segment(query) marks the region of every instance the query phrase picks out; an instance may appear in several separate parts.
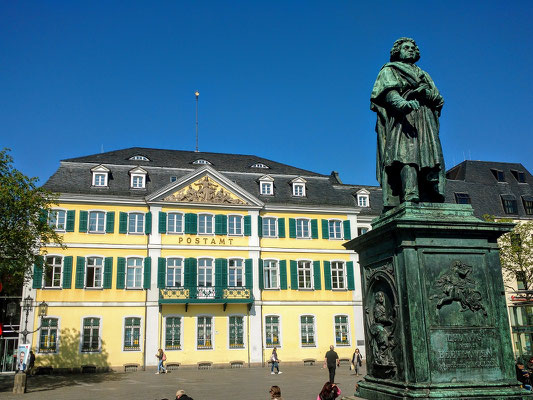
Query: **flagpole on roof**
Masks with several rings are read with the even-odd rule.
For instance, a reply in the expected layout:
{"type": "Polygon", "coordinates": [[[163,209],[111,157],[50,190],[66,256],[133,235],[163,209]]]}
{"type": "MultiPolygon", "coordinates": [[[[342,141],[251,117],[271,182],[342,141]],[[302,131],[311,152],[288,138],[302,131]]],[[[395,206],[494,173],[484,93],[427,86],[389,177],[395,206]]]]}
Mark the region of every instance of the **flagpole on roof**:
{"type": "Polygon", "coordinates": [[[194,151],[198,152],[199,151],[198,144],[198,105],[199,93],[198,89],[195,93],[196,101],[196,150],[194,151]]]}

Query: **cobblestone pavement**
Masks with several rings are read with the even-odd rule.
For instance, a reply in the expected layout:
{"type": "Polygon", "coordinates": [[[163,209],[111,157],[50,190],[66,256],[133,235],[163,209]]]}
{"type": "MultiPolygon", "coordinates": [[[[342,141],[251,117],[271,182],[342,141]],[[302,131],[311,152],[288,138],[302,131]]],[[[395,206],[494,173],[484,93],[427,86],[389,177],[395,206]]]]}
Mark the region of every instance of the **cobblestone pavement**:
{"type": "MultiPolygon", "coordinates": [[[[235,399],[244,400],[269,399],[269,391],[271,384],[280,386],[284,400],[315,400],[324,383],[328,380],[328,371],[319,365],[311,366],[281,366],[282,375],[271,375],[268,368],[215,369],[207,370],[183,369],[160,375],[156,375],[154,370],[140,372],[50,375],[28,377],[27,394],[17,395],[12,393],[14,375],[0,375],[0,399],[5,400],[15,399],[64,400],[74,400],[139,399],[148,400],[169,398],[174,400],[177,389],[184,389],[189,396],[196,400],[217,399],[235,399]]],[[[342,396],[353,396],[356,381],[360,380],[363,376],[357,376],[346,366],[337,367],[336,381],[342,391],[342,396]]]]}

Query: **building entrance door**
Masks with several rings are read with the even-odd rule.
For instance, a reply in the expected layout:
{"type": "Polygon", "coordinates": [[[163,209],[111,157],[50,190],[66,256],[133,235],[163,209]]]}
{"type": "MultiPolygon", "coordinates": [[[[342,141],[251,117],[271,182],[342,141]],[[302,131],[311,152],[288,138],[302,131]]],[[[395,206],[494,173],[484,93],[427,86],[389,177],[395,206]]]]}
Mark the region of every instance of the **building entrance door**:
{"type": "Polygon", "coordinates": [[[9,372],[15,371],[16,365],[15,357],[18,346],[18,338],[8,337],[6,338],[0,338],[0,373],[9,372]]]}

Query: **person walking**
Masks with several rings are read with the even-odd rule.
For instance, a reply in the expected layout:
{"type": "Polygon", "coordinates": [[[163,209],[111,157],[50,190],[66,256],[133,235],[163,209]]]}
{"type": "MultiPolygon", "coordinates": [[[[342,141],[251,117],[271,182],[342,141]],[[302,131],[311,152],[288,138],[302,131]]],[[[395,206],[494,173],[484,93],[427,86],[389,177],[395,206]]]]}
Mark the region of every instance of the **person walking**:
{"type": "Polygon", "coordinates": [[[361,370],[362,366],[362,356],[358,348],[356,348],[354,354],[353,352],[352,360],[352,364],[354,367],[357,376],[358,375],[362,375],[358,372],[361,370]]]}
{"type": "Polygon", "coordinates": [[[271,360],[271,374],[279,374],[283,373],[279,370],[279,363],[280,361],[277,354],[277,350],[276,347],[274,347],[272,352],[270,362],[271,360]],[[276,368],[276,373],[274,372],[274,368],[276,368]]]}
{"type": "Polygon", "coordinates": [[[336,367],[340,365],[340,360],[338,355],[334,350],[334,346],[330,344],[330,349],[325,355],[323,367],[324,369],[327,366],[329,373],[329,382],[334,383],[335,374],[336,370],[336,367]]]}
{"type": "Polygon", "coordinates": [[[164,363],[166,360],[166,355],[162,349],[160,348],[157,353],[156,356],[158,359],[158,369],[156,373],[157,374],[163,373],[167,373],[167,371],[165,367],[164,368],[164,363]]]}

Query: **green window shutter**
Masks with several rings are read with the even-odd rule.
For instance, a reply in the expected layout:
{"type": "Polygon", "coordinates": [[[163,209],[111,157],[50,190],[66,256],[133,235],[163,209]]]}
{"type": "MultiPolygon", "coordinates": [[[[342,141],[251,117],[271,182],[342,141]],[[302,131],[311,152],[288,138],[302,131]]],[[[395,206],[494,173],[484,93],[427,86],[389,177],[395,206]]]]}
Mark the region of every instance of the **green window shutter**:
{"type": "Polygon", "coordinates": [[[322,238],[325,239],[329,239],[329,221],[325,219],[323,219],[321,220],[322,230],[322,238]]]}
{"type": "Polygon", "coordinates": [[[351,230],[350,221],[348,220],[346,220],[344,221],[343,222],[344,236],[344,240],[350,240],[351,238],[351,230]]]}
{"type": "MultiPolygon", "coordinates": [[[[197,284],[197,262],[196,258],[187,258],[185,261],[185,279],[184,279],[186,287],[192,290],[196,288],[197,284]]],[[[194,293],[190,293],[190,298],[195,298],[194,293]]]]}
{"type": "Polygon", "coordinates": [[[103,288],[106,289],[110,289],[112,288],[112,284],[113,262],[113,257],[106,257],[104,261],[104,271],[103,288]]]}
{"type": "Polygon", "coordinates": [[[331,280],[331,266],[329,261],[324,261],[324,286],[326,290],[330,290],[332,289],[331,280]]]}
{"type": "Polygon", "coordinates": [[[68,210],[67,213],[66,228],[66,232],[74,232],[75,222],[75,210],[68,210]]]}
{"type": "Polygon", "coordinates": [[[287,289],[287,271],[286,260],[280,260],[279,264],[280,270],[280,289],[285,290],[287,289]]]}
{"type": "Polygon", "coordinates": [[[185,233],[188,234],[197,234],[197,214],[193,213],[186,213],[185,216],[185,233]]]}
{"type": "Polygon", "coordinates": [[[285,218],[278,218],[277,223],[278,221],[278,237],[281,238],[285,238],[285,218]]]}
{"type": "Polygon", "coordinates": [[[39,213],[39,220],[40,224],[44,225],[48,223],[48,215],[49,215],[48,211],[49,210],[41,209],[39,213]]]}
{"type": "Polygon", "coordinates": [[[88,212],[86,211],[80,211],[79,230],[80,234],[81,233],[87,232],[88,226],[88,212]]]}
{"type": "Polygon", "coordinates": [[[70,289],[71,287],[72,275],[73,257],[72,256],[68,256],[63,258],[63,281],[62,285],[63,289],[70,289]]]}
{"type": "Polygon", "coordinates": [[[33,278],[33,283],[32,287],[35,289],[40,289],[42,286],[42,280],[43,266],[44,260],[43,256],[36,256],[35,260],[33,278]]]}
{"type": "Polygon", "coordinates": [[[297,290],[298,288],[298,278],[297,265],[297,261],[291,260],[290,261],[290,267],[291,285],[291,289],[293,290],[297,290]]]}
{"type": "Polygon", "coordinates": [[[263,236],[262,227],[262,217],[260,216],[258,216],[258,236],[261,237],[263,236]]]}
{"type": "Polygon", "coordinates": [[[127,233],[128,223],[128,214],[124,212],[120,212],[119,215],[119,233],[121,234],[125,234],[127,233]]]}
{"type": "Polygon", "coordinates": [[[244,215],[244,235],[247,236],[251,236],[251,217],[250,215],[246,215],[245,217],[244,215]]]}
{"type": "Polygon", "coordinates": [[[146,289],[150,289],[151,283],[151,257],[145,257],[144,262],[144,277],[143,288],[146,289]]]}
{"type": "Polygon", "coordinates": [[[311,222],[311,235],[312,239],[318,239],[318,223],[317,219],[312,219],[311,222]]]}
{"type": "Polygon", "coordinates": [[[245,278],[246,288],[250,289],[250,291],[253,287],[253,260],[251,259],[246,259],[245,262],[245,278]]]}
{"type": "Polygon", "coordinates": [[[158,257],[158,278],[157,287],[160,288],[165,288],[166,286],[165,277],[166,279],[166,259],[162,257],[158,257]]]}
{"type": "Polygon", "coordinates": [[[116,288],[119,289],[124,289],[125,285],[125,271],[126,259],[123,257],[118,257],[117,260],[117,275],[116,288]]]}
{"type": "Polygon", "coordinates": [[[218,235],[227,235],[227,216],[222,214],[218,214],[216,215],[215,216],[215,234],[218,235]]]}
{"type": "Polygon", "coordinates": [[[320,261],[313,261],[314,277],[314,289],[317,290],[321,290],[321,280],[320,265],[320,261]]]}
{"type": "Polygon", "coordinates": [[[228,284],[228,260],[226,259],[222,259],[222,277],[221,275],[222,288],[227,288],[228,284]]]}
{"type": "Polygon", "coordinates": [[[347,271],[347,278],[348,290],[355,290],[354,272],[354,268],[353,263],[354,262],[350,261],[346,263],[347,271]]]}
{"type": "Polygon", "coordinates": [[[107,212],[106,219],[106,233],[114,233],[115,217],[115,212],[107,212]]]}
{"type": "Polygon", "coordinates": [[[289,218],[289,237],[292,238],[296,238],[296,223],[294,218],[289,218]]]}
{"type": "Polygon", "coordinates": [[[259,289],[264,289],[264,285],[263,276],[264,273],[263,268],[264,268],[263,261],[264,260],[260,259],[258,261],[258,271],[259,285],[259,289]]]}
{"type": "Polygon", "coordinates": [[[159,214],[158,229],[160,234],[165,234],[167,231],[167,213],[160,211],[159,214]]]}
{"type": "Polygon", "coordinates": [[[226,261],[227,260],[222,258],[218,258],[216,259],[215,260],[215,286],[217,290],[221,290],[220,289],[223,285],[223,269],[226,261]]]}
{"type": "Polygon", "coordinates": [[[79,257],[78,255],[77,260],[76,266],[75,287],[77,289],[82,289],[84,288],[84,284],[85,262],[85,258],[83,257],[79,257]]]}
{"type": "Polygon", "coordinates": [[[147,212],[145,215],[145,234],[147,235],[151,234],[152,230],[152,214],[151,212],[147,212]]]}

